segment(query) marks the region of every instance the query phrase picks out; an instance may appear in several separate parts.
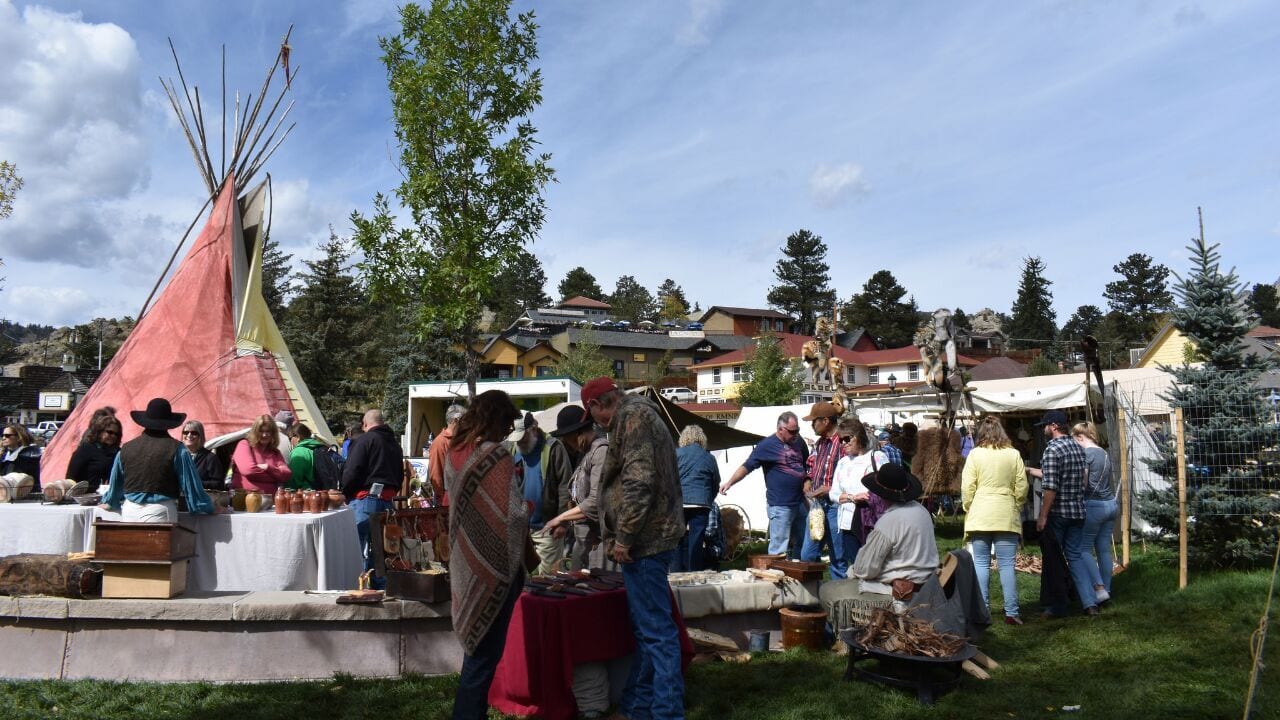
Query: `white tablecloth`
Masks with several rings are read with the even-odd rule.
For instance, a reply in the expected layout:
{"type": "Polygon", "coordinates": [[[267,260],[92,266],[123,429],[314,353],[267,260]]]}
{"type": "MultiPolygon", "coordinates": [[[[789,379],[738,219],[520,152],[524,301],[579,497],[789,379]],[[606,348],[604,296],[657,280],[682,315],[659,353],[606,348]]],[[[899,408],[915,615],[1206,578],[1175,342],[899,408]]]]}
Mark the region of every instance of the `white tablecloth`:
{"type": "Polygon", "coordinates": [[[63,554],[85,550],[89,542],[94,508],[74,504],[60,505],[43,505],[37,501],[0,504],[0,557],[22,553],[63,554]]]}
{"type": "MultiPolygon", "coordinates": [[[[353,511],[345,507],[338,510],[315,514],[236,513],[213,515],[180,514],[179,523],[196,531],[196,557],[190,561],[187,591],[339,590],[355,588],[363,566],[353,511]]],[[[119,520],[119,514],[98,510],[98,518],[106,520],[119,520]]]]}

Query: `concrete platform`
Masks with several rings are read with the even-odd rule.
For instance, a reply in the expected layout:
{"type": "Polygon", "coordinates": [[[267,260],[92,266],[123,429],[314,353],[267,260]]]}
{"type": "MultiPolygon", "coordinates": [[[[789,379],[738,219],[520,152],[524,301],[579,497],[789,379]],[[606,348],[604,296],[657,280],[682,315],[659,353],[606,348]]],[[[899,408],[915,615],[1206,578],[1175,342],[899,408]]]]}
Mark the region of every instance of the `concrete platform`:
{"type": "Polygon", "coordinates": [[[171,600],[71,599],[47,597],[0,598],[0,677],[15,679],[93,679],[171,682],[238,682],[325,679],[340,671],[362,677],[397,677],[408,673],[430,675],[458,672],[464,654],[452,631],[448,602],[431,606],[420,602],[392,600],[378,605],[337,605],[335,594],[308,594],[300,592],[195,593],[171,600]]]}

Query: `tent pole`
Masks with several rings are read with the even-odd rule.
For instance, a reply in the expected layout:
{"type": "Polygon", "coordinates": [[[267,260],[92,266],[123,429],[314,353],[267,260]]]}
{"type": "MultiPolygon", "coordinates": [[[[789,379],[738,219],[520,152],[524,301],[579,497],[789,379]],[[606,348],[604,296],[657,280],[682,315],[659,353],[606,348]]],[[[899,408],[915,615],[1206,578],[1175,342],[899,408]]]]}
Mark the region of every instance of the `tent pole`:
{"type": "MultiPolygon", "coordinates": [[[[1126,420],[1126,410],[1117,403],[1117,418],[1119,441],[1120,474],[1121,520],[1120,526],[1122,545],[1121,565],[1125,567],[1129,566],[1131,547],[1130,543],[1131,521],[1131,479],[1128,461],[1128,444],[1126,420]]],[[[1113,390],[1113,398],[1117,391],[1113,390]]]]}
{"type": "Polygon", "coordinates": [[[1185,430],[1183,409],[1179,407],[1175,409],[1176,427],[1177,469],[1178,491],[1179,521],[1179,589],[1184,589],[1188,583],[1188,544],[1187,491],[1187,468],[1185,452],[1185,430]]]}

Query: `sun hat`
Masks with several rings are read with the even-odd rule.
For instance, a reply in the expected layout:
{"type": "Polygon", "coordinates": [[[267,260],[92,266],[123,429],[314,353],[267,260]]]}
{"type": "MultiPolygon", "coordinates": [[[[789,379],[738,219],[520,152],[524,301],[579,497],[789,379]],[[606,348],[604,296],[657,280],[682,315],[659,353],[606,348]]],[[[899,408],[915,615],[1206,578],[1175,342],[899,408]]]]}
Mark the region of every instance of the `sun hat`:
{"type": "Polygon", "coordinates": [[[592,425],[594,421],[586,408],[576,405],[567,405],[559,411],[556,420],[556,429],[548,434],[554,437],[561,437],[573,434],[592,425]]]}
{"type": "Polygon", "coordinates": [[[920,480],[910,473],[901,465],[897,463],[884,463],[879,466],[878,470],[863,477],[862,482],[868,490],[891,502],[908,502],[919,498],[922,493],[922,485],[920,480]]]}
{"type": "Polygon", "coordinates": [[[145,411],[131,411],[130,415],[134,422],[146,429],[161,430],[168,430],[177,427],[183,423],[187,417],[185,413],[174,413],[169,401],[164,398],[154,398],[148,403],[145,411]]]}
{"type": "Polygon", "coordinates": [[[805,421],[809,421],[820,418],[831,418],[838,417],[840,414],[834,404],[827,402],[818,402],[813,404],[809,414],[801,419],[805,421]]]}

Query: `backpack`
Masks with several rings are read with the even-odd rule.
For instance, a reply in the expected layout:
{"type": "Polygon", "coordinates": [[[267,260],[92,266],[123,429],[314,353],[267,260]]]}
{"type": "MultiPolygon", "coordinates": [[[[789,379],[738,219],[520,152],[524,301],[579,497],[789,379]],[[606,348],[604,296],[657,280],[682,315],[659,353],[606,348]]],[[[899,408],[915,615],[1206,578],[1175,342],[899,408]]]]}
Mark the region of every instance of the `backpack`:
{"type": "Polygon", "coordinates": [[[313,448],[313,489],[320,489],[327,490],[340,488],[342,469],[335,452],[330,447],[313,448]]]}

